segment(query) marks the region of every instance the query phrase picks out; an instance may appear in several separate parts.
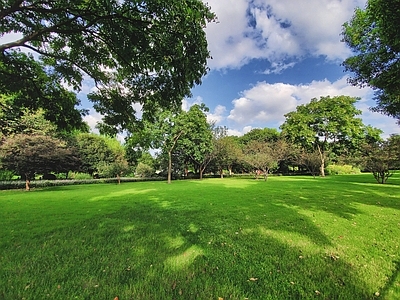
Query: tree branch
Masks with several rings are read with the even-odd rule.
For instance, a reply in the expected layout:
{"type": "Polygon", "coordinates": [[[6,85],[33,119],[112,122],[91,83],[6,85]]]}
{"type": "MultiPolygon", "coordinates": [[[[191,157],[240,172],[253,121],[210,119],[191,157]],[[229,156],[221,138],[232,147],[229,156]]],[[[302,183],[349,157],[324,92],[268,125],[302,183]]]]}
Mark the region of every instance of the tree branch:
{"type": "Polygon", "coordinates": [[[0,19],[2,19],[8,15],[9,15],[19,10],[19,9],[21,5],[24,1],[25,0],[17,0],[12,4],[10,8],[6,9],[2,9],[0,12],[0,19]]]}

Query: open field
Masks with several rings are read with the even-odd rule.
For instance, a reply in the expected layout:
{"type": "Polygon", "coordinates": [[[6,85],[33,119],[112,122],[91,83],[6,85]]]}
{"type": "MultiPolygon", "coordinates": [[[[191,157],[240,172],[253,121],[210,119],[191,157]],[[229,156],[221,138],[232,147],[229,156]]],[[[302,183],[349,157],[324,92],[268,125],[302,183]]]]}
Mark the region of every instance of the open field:
{"type": "Polygon", "coordinates": [[[113,299],[118,296],[119,300],[130,299],[384,299],[400,299],[400,174],[390,178],[388,185],[377,185],[371,174],[334,176],[325,178],[297,177],[271,177],[267,182],[250,179],[208,179],[201,181],[178,181],[168,185],[164,182],[148,182],[70,186],[35,189],[30,192],[18,191],[0,191],[0,299],[113,299]]]}

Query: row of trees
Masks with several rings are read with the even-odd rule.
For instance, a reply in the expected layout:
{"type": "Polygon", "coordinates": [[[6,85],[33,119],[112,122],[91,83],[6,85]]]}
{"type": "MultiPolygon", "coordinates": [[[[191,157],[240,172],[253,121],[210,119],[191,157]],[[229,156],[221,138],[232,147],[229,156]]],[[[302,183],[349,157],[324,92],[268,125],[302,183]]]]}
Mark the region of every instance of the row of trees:
{"type": "Polygon", "coordinates": [[[400,136],[392,136],[385,141],[381,139],[379,129],[364,125],[358,116],[361,112],[355,108],[356,98],[345,96],[328,97],[312,99],[310,103],[298,106],[296,110],[285,115],[286,119],[280,130],[267,128],[253,130],[240,137],[228,136],[226,127],[216,127],[207,122],[206,113],[208,109],[203,105],[194,105],[187,111],[174,112],[161,110],[156,114],[157,118],[152,122],[143,122],[141,127],[127,136],[125,145],[121,145],[116,139],[76,130],[68,133],[58,130],[55,124],[46,119],[43,110],[31,111],[25,110],[17,120],[13,120],[9,109],[4,105],[0,112],[4,120],[8,120],[1,132],[0,153],[2,168],[13,171],[26,179],[28,189],[32,174],[65,173],[66,178],[69,171],[77,171],[111,177],[129,173],[135,168],[138,175],[153,176],[156,169],[165,174],[169,183],[173,177],[188,176],[189,172],[197,173],[201,180],[205,172],[219,173],[222,178],[225,172],[255,172],[257,176],[263,174],[265,179],[272,172],[288,173],[293,172],[306,172],[324,177],[327,164],[347,164],[371,171],[379,182],[384,183],[390,175],[392,170],[400,167],[400,136]],[[155,160],[149,153],[149,149],[158,152],[155,160]]]}
{"type": "Polygon", "coordinates": [[[275,129],[254,129],[241,137],[227,136],[227,129],[213,126],[207,123],[204,106],[195,105],[187,112],[159,114],[157,122],[147,123],[140,133],[129,137],[128,143],[132,149],[145,151],[150,148],[159,149],[159,162],[168,172],[169,183],[172,175],[184,175],[191,169],[198,173],[201,179],[205,171],[223,174],[224,170],[239,172],[256,172],[264,174],[265,180],[271,171],[288,173],[290,169],[305,170],[314,175],[324,176],[327,163],[348,164],[373,172],[378,181],[382,183],[391,175],[390,171],[399,167],[399,136],[393,136],[384,142],[380,137],[382,130],[364,125],[358,116],[362,113],[354,107],[358,98],[343,96],[315,98],[305,105],[298,106],[296,110],[285,115],[286,119],[279,132],[275,129]]]}
{"type": "Polygon", "coordinates": [[[88,133],[88,130],[75,130],[67,132],[64,128],[60,130],[58,126],[45,118],[45,113],[43,109],[35,111],[25,109],[16,113],[12,106],[7,105],[7,101],[3,101],[0,110],[0,115],[3,122],[0,133],[0,160],[2,168],[13,172],[26,179],[28,190],[29,188],[29,181],[36,172],[45,176],[51,172],[58,173],[64,173],[67,178],[69,171],[85,172],[89,174],[100,173],[106,176],[113,176],[118,175],[129,167],[125,156],[125,151],[122,145],[115,139],[88,133]]]}

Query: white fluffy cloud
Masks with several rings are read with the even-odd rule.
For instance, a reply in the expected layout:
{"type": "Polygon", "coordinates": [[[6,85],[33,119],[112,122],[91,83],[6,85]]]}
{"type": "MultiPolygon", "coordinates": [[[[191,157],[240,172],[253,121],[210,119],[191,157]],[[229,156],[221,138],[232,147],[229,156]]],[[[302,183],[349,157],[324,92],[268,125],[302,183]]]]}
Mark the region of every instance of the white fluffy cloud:
{"type": "MultiPolygon", "coordinates": [[[[365,99],[372,94],[371,89],[361,89],[347,85],[347,77],[344,77],[332,83],[328,80],[318,81],[313,81],[309,84],[305,85],[295,85],[280,83],[271,84],[264,82],[260,82],[250,89],[242,92],[241,97],[232,101],[233,107],[227,119],[241,126],[246,125],[265,127],[265,124],[273,124],[278,127],[284,120],[284,114],[294,110],[299,105],[307,103],[313,98],[318,98],[322,96],[327,96],[348,95],[365,99]]],[[[363,100],[359,104],[364,107],[363,100]]]]}
{"type": "Polygon", "coordinates": [[[345,95],[362,98],[355,106],[362,111],[361,117],[364,123],[382,129],[385,133],[385,138],[391,133],[400,133],[400,127],[396,124],[395,120],[378,113],[371,112],[369,108],[371,104],[371,99],[373,95],[373,91],[368,88],[362,89],[348,85],[346,76],[334,82],[326,80],[320,81],[314,81],[309,84],[294,85],[279,83],[271,84],[264,82],[258,82],[255,86],[248,90],[243,91],[240,97],[232,101],[233,107],[226,119],[230,124],[230,134],[235,135],[241,135],[254,128],[272,127],[277,128],[285,121],[284,114],[295,110],[298,105],[305,104],[309,102],[313,97],[318,99],[322,96],[330,96],[345,95]]]}
{"type": "Polygon", "coordinates": [[[221,105],[217,105],[214,110],[214,111],[207,114],[207,120],[209,123],[213,123],[216,125],[220,124],[224,119],[224,114],[226,110],[226,107],[221,105]]]}
{"type": "Polygon", "coordinates": [[[218,17],[218,23],[209,24],[206,30],[210,51],[213,58],[208,64],[212,69],[239,68],[247,63],[252,59],[266,59],[275,64],[287,60],[295,60],[307,55],[318,56],[322,55],[331,60],[342,59],[349,55],[349,50],[345,47],[344,43],[340,43],[340,34],[342,24],[350,19],[356,6],[364,7],[367,0],[294,0],[206,0],[218,17]]]}

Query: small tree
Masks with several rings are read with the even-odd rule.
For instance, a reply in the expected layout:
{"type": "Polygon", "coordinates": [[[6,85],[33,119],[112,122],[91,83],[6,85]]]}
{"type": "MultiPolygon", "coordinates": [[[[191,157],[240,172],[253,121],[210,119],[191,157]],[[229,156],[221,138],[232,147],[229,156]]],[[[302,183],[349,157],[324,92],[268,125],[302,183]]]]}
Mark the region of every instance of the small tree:
{"type": "Polygon", "coordinates": [[[244,147],[242,159],[248,164],[255,168],[256,172],[256,180],[258,177],[258,171],[262,171],[265,181],[267,180],[269,172],[274,169],[278,167],[278,163],[284,157],[283,146],[280,142],[268,143],[254,140],[250,142],[244,147]]]}
{"type": "Polygon", "coordinates": [[[187,122],[185,125],[185,132],[181,139],[180,139],[178,147],[183,150],[183,151],[198,168],[200,179],[202,179],[205,169],[215,156],[213,141],[212,125],[207,122],[207,118],[205,113],[209,109],[203,104],[201,105],[193,105],[187,113],[187,122]]]}
{"type": "Polygon", "coordinates": [[[383,142],[373,145],[369,145],[365,148],[367,155],[365,165],[366,169],[371,172],[378,183],[384,184],[393,174],[396,169],[400,167],[400,135],[392,135],[389,139],[383,142]]]}
{"type": "Polygon", "coordinates": [[[59,171],[68,169],[73,167],[73,164],[76,164],[78,159],[70,149],[66,145],[63,141],[57,139],[52,137],[41,135],[34,135],[18,134],[7,138],[0,148],[0,155],[2,164],[6,169],[14,171],[24,177],[26,182],[26,190],[30,190],[30,180],[35,172],[47,173],[53,171],[59,171]]]}
{"type": "Polygon", "coordinates": [[[297,161],[299,165],[306,167],[313,177],[315,178],[318,173],[320,172],[321,164],[321,160],[320,153],[316,151],[310,152],[308,152],[303,149],[299,152],[298,159],[297,161]]]}

